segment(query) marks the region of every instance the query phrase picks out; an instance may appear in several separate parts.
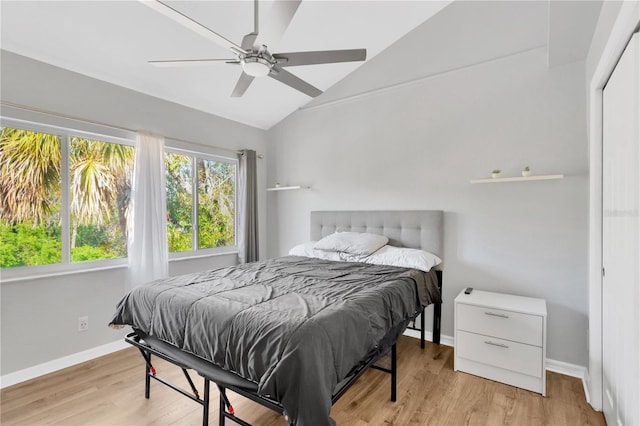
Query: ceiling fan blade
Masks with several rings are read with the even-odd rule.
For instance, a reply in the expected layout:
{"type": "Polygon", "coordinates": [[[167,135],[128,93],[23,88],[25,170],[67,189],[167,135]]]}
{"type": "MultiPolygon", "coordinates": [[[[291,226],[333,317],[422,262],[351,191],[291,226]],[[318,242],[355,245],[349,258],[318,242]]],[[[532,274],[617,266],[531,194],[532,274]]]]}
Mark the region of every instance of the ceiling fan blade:
{"type": "Polygon", "coordinates": [[[254,79],[254,77],[250,76],[243,72],[242,72],[238,81],[230,97],[241,97],[245,93],[247,89],[254,79]]]}
{"type": "Polygon", "coordinates": [[[209,65],[214,63],[223,62],[239,62],[235,59],[188,59],[186,60],[166,60],[148,61],[149,64],[154,66],[161,67],[175,67],[198,66],[209,65]]]}
{"type": "Polygon", "coordinates": [[[280,67],[334,63],[342,62],[363,61],[366,59],[366,49],[352,49],[348,50],[315,51],[303,52],[299,52],[281,53],[273,54],[273,57],[278,60],[280,67]]]}
{"type": "Polygon", "coordinates": [[[315,97],[321,94],[322,91],[294,75],[283,69],[278,67],[273,67],[276,72],[272,72],[268,75],[276,80],[297,90],[306,94],[311,97],[315,97]]]}
{"type": "Polygon", "coordinates": [[[270,47],[277,46],[282,36],[288,27],[302,0],[275,0],[268,15],[268,20],[262,23],[258,36],[253,45],[254,49],[257,50],[263,45],[270,47]]]}
{"type": "Polygon", "coordinates": [[[241,45],[241,47],[246,50],[249,51],[251,50],[258,35],[257,33],[253,32],[249,33],[244,36],[241,45]]]}
{"type": "Polygon", "coordinates": [[[208,28],[192,19],[168,5],[158,0],[140,0],[141,3],[153,9],[194,32],[199,34],[212,41],[222,47],[230,50],[236,53],[247,53],[245,49],[244,49],[208,28]]]}

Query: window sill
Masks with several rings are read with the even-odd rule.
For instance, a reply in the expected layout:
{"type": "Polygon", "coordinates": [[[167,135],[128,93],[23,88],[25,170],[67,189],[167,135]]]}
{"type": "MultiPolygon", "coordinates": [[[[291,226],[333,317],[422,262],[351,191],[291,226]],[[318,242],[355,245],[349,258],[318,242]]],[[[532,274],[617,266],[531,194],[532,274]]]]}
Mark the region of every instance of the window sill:
{"type": "MultiPolygon", "coordinates": [[[[61,265],[43,265],[40,267],[24,267],[20,270],[0,269],[0,284],[37,280],[41,279],[102,271],[128,268],[127,259],[116,259],[116,260],[92,262],[92,265],[81,264],[61,265]],[[36,272],[32,270],[27,270],[31,268],[42,268],[46,270],[36,272]]],[[[237,246],[231,248],[213,249],[205,253],[196,254],[192,253],[178,253],[169,258],[170,263],[175,262],[199,259],[203,258],[238,254],[237,246]]]]}
{"type": "Polygon", "coordinates": [[[173,262],[198,259],[210,257],[229,255],[237,255],[238,251],[237,247],[233,247],[225,248],[217,248],[202,250],[195,252],[188,252],[174,253],[169,255],[169,262],[173,262]]]}
{"type": "Polygon", "coordinates": [[[22,271],[13,271],[9,269],[2,269],[1,274],[0,283],[4,284],[9,283],[42,279],[55,277],[87,273],[101,271],[128,268],[127,259],[118,259],[117,262],[111,262],[107,264],[102,263],[90,265],[81,265],[77,264],[67,265],[42,265],[48,267],[43,271],[29,271],[28,267],[24,267],[22,271]]]}

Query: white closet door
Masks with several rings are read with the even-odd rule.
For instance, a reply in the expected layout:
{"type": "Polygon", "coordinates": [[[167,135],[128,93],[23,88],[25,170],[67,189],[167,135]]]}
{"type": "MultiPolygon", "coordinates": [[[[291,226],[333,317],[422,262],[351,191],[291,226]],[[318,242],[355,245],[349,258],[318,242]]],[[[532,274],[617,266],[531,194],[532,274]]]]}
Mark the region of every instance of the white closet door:
{"type": "Polygon", "coordinates": [[[640,36],[635,34],[616,67],[603,92],[603,260],[604,272],[602,293],[603,311],[603,406],[608,425],[640,425],[640,213],[640,36]]]}

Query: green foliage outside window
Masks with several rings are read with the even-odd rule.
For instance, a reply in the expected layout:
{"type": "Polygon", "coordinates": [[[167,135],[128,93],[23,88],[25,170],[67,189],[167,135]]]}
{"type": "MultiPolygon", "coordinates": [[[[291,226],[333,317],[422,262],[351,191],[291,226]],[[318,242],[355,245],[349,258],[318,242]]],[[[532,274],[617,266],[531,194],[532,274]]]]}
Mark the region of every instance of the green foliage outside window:
{"type": "Polygon", "coordinates": [[[199,248],[221,247],[235,244],[234,224],[235,210],[235,165],[228,163],[203,160],[198,160],[198,242],[199,248]]]}
{"type": "Polygon", "coordinates": [[[191,157],[178,154],[168,153],[165,155],[167,212],[167,232],[169,252],[178,252],[187,251],[192,249],[192,224],[193,220],[192,213],[192,166],[191,157]]]}
{"type": "MultiPolygon", "coordinates": [[[[198,249],[235,245],[235,192],[236,166],[231,163],[196,158],[197,167],[197,227],[198,249]]],[[[180,154],[167,153],[165,159],[167,194],[167,225],[169,252],[176,252],[193,250],[193,187],[194,183],[193,168],[194,157],[180,154]]]]}
{"type": "Polygon", "coordinates": [[[60,226],[43,224],[35,225],[29,221],[21,222],[13,225],[4,220],[0,220],[0,266],[4,268],[9,267],[32,265],[38,265],[60,263],[62,251],[60,232],[60,226]]]}

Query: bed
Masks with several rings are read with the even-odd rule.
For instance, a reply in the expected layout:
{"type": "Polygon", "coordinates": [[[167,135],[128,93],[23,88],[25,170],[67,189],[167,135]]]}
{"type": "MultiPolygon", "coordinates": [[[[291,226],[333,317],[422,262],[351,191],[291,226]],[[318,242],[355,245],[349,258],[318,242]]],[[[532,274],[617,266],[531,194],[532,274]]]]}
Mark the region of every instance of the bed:
{"type": "MultiPolygon", "coordinates": [[[[391,373],[391,399],[395,401],[396,341],[408,325],[424,312],[424,306],[431,303],[439,306],[442,277],[440,272],[348,261],[344,262],[297,256],[285,257],[160,280],[137,288],[122,299],[110,325],[131,325],[134,331],[126,337],[127,342],[139,348],[146,364],[145,397],[149,398],[151,379],[167,385],[203,406],[203,424],[208,424],[211,381],[219,388],[219,425],[230,419],[241,425],[248,425],[236,415],[226,396],[226,391],[231,390],[285,415],[290,425],[335,425],[329,414],[332,405],[367,368],[372,366],[391,373]],[[163,358],[182,368],[191,389],[190,393],[158,377],[153,367],[152,356],[163,358]],[[204,378],[204,397],[199,395],[187,370],[194,370],[204,378]],[[387,354],[391,359],[391,368],[377,367],[374,363],[387,354]]],[[[311,240],[318,240],[337,231],[385,235],[391,245],[423,249],[435,254],[442,253],[442,211],[408,211],[342,212],[311,212],[311,240]]],[[[434,341],[439,335],[439,309],[434,310],[434,341]]]]}

